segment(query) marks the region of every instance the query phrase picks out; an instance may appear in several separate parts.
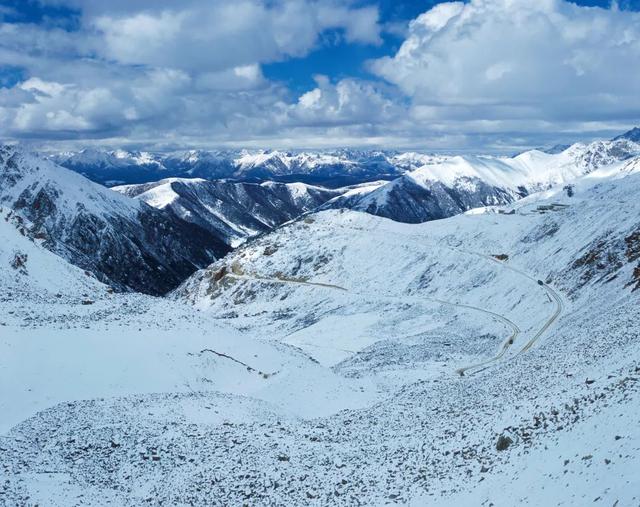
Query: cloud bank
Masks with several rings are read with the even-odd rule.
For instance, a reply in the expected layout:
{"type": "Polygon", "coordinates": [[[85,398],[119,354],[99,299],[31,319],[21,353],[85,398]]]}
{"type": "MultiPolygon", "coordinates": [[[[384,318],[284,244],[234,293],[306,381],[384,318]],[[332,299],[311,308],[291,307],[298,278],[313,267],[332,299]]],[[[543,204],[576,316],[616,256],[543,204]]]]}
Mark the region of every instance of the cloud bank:
{"type": "Polygon", "coordinates": [[[298,147],[360,145],[430,149],[482,149],[486,151],[507,151],[568,136],[579,137],[620,130],[640,121],[640,14],[614,5],[611,9],[582,7],[563,0],[481,0],[441,3],[411,22],[397,53],[367,62],[370,79],[316,75],[314,88],[296,95],[285,84],[265,78],[262,68],[266,63],[303,58],[319,48],[325,34],[331,33],[345,44],[379,46],[385,37],[377,6],[348,1],[282,0],[204,1],[46,0],[49,4],[76,9],[74,23],[28,22],[0,14],[0,77],[0,121],[2,138],[41,141],[131,143],[149,146],[231,146],[298,147]]]}

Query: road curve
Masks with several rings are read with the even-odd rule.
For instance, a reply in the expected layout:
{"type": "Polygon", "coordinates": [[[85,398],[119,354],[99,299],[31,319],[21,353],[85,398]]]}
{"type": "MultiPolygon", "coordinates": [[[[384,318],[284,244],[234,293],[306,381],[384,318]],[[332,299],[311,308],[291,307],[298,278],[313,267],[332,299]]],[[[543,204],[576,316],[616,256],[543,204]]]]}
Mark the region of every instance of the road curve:
{"type": "Polygon", "coordinates": [[[348,292],[346,288],[337,285],[322,283],[318,283],[286,277],[276,278],[267,277],[255,274],[248,275],[246,274],[226,273],[225,277],[248,280],[261,281],[273,283],[303,285],[317,287],[328,288],[348,292]]]}
{"type": "MultiPolygon", "coordinates": [[[[499,314],[479,307],[452,302],[435,298],[431,298],[418,296],[395,296],[379,294],[378,298],[399,300],[405,302],[408,300],[414,300],[420,302],[427,301],[442,305],[466,309],[479,312],[489,316],[495,320],[502,323],[512,331],[508,338],[502,344],[497,355],[492,358],[477,364],[472,365],[456,370],[459,375],[464,375],[466,371],[486,366],[502,358],[507,351],[514,343],[521,331],[518,325],[509,319],[499,314]]],[[[304,285],[308,286],[326,288],[349,292],[346,288],[331,284],[312,282],[287,277],[273,278],[255,274],[242,274],[236,269],[234,272],[228,273],[225,276],[237,279],[268,282],[272,283],[304,285]]],[[[370,295],[359,293],[352,293],[353,295],[365,297],[371,297],[370,295]]]]}
{"type": "MultiPolygon", "coordinates": [[[[446,244],[433,244],[432,247],[445,249],[472,256],[476,256],[499,265],[504,269],[510,270],[532,281],[538,286],[544,288],[551,300],[556,303],[556,307],[553,313],[545,322],[539,331],[515,354],[511,358],[516,357],[531,349],[531,348],[559,317],[564,309],[564,305],[561,297],[554,289],[544,282],[540,285],[537,279],[526,272],[497,259],[490,255],[466,250],[446,244]]],[[[482,362],[457,369],[456,373],[463,375],[468,372],[476,373],[502,358],[518,336],[520,331],[517,325],[503,316],[483,309],[473,308],[494,315],[504,322],[508,322],[511,327],[519,330],[514,335],[512,341],[507,340],[497,355],[482,362]]],[[[406,239],[416,243],[415,238],[404,237],[406,239]]],[[[463,307],[465,305],[457,305],[463,307]]]]}
{"type": "MultiPolygon", "coordinates": [[[[562,313],[564,306],[561,296],[551,287],[546,283],[541,283],[534,277],[522,270],[514,267],[489,255],[468,251],[450,246],[442,246],[452,250],[469,255],[474,255],[482,258],[499,265],[503,268],[510,270],[530,280],[545,290],[552,301],[556,302],[556,307],[553,313],[545,322],[539,331],[515,354],[511,357],[517,357],[531,349],[544,333],[552,326],[562,313]]],[[[464,368],[464,371],[474,368],[474,366],[464,368]]]]}
{"type": "MultiPolygon", "coordinates": [[[[463,376],[469,372],[474,373],[481,371],[490,365],[502,359],[510,348],[515,342],[521,331],[518,325],[504,316],[494,312],[481,308],[428,297],[404,296],[387,296],[379,295],[378,297],[389,297],[405,301],[409,299],[417,299],[454,307],[467,309],[480,312],[490,316],[495,320],[501,322],[512,329],[512,333],[504,342],[495,356],[482,362],[458,368],[455,373],[463,376]]],[[[517,357],[531,349],[544,333],[552,326],[562,313],[564,306],[561,296],[551,287],[545,283],[540,284],[538,280],[524,271],[499,260],[492,256],[476,252],[468,251],[449,245],[438,244],[434,246],[481,258],[499,265],[501,268],[510,270],[530,280],[545,290],[552,301],[556,302],[556,307],[553,313],[545,322],[539,331],[516,353],[511,358],[517,357]]],[[[246,275],[239,265],[234,265],[231,272],[225,276],[241,279],[256,280],[275,283],[304,285],[338,290],[348,292],[346,288],[337,285],[313,282],[288,277],[270,278],[255,274],[246,275]]],[[[371,297],[365,294],[353,293],[365,297],[371,297]]]]}

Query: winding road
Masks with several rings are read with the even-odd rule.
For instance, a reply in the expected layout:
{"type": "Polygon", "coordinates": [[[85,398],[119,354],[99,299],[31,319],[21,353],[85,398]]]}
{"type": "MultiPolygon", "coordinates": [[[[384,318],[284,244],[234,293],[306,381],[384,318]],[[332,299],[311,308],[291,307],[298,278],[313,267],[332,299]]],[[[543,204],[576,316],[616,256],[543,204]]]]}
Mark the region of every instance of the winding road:
{"type": "MultiPolygon", "coordinates": [[[[467,251],[456,247],[448,246],[443,247],[463,254],[476,256],[499,265],[500,266],[526,278],[545,290],[552,301],[556,302],[556,307],[553,313],[544,323],[538,332],[515,354],[511,357],[516,357],[528,351],[555,322],[560,316],[564,309],[564,305],[561,296],[551,287],[547,284],[540,281],[523,270],[516,268],[505,262],[499,260],[492,256],[475,252],[467,251]]],[[[503,350],[495,357],[482,363],[461,368],[455,371],[463,376],[468,371],[476,370],[497,361],[507,352],[503,350]]]]}
{"type": "MultiPolygon", "coordinates": [[[[462,304],[434,298],[411,296],[392,296],[378,295],[378,297],[397,299],[403,301],[411,300],[428,301],[447,306],[475,311],[485,314],[511,328],[512,333],[503,343],[495,356],[484,361],[456,369],[456,373],[462,376],[480,372],[503,358],[522,332],[518,325],[503,315],[475,306],[462,304]]],[[[540,282],[534,277],[525,272],[489,255],[468,251],[448,245],[437,245],[438,248],[444,248],[461,253],[478,257],[498,265],[530,280],[538,287],[543,288],[549,296],[550,300],[556,302],[556,307],[553,313],[531,339],[529,339],[521,349],[510,357],[510,360],[528,351],[553,324],[560,316],[565,308],[561,297],[554,289],[544,282],[540,282]]],[[[246,274],[238,264],[234,264],[230,272],[224,275],[233,278],[247,280],[263,281],[273,283],[303,285],[350,292],[347,288],[332,284],[314,282],[290,277],[267,277],[256,274],[246,274]]],[[[365,294],[353,293],[360,296],[369,297],[365,294]]]]}

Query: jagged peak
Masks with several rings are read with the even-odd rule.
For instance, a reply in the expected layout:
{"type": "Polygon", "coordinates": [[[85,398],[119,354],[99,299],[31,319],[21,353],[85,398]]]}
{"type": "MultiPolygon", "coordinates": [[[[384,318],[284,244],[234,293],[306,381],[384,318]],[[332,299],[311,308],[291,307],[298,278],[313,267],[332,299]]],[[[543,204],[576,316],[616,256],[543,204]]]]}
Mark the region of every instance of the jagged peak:
{"type": "Polygon", "coordinates": [[[614,138],[613,141],[628,140],[633,142],[640,143],[640,127],[635,127],[621,135],[614,138]]]}

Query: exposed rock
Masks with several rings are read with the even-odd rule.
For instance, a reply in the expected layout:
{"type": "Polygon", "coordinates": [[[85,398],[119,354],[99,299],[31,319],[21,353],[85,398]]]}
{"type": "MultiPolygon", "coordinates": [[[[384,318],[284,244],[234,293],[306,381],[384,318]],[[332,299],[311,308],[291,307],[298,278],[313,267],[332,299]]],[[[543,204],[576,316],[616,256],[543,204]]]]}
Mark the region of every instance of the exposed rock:
{"type": "Polygon", "coordinates": [[[496,443],[496,450],[501,451],[503,451],[507,449],[513,444],[513,440],[508,436],[502,435],[500,435],[496,443]]]}

